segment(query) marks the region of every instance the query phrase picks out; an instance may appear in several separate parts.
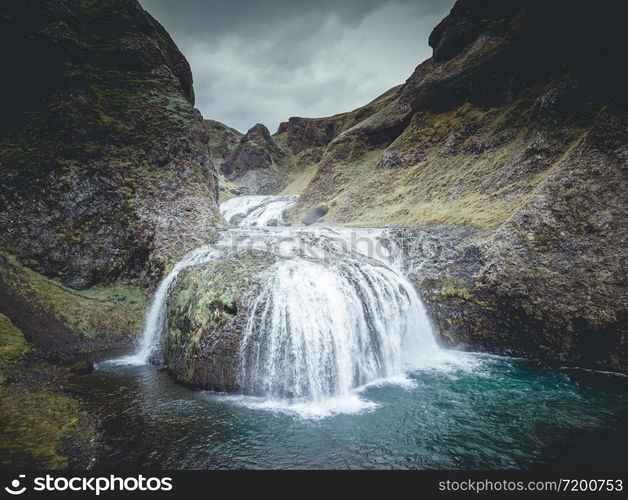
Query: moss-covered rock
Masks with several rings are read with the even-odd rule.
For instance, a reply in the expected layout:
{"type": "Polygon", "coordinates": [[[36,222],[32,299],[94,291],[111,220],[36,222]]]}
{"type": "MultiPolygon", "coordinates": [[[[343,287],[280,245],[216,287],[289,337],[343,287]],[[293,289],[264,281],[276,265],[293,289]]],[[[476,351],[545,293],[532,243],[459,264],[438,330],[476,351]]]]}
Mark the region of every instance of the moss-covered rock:
{"type": "Polygon", "coordinates": [[[95,449],[97,434],[95,428],[76,400],[55,390],[33,390],[16,385],[0,386],[0,469],[47,469],[86,468],[95,454],[95,449]],[[76,453],[72,457],[70,449],[76,453]]]}
{"type": "Polygon", "coordinates": [[[165,364],[178,382],[193,386],[222,391],[236,392],[238,388],[237,374],[239,362],[238,353],[240,337],[248,316],[247,310],[260,284],[260,275],[276,261],[274,255],[261,251],[243,251],[222,259],[187,268],[180,273],[169,295],[167,309],[167,330],[164,346],[165,364]]]}

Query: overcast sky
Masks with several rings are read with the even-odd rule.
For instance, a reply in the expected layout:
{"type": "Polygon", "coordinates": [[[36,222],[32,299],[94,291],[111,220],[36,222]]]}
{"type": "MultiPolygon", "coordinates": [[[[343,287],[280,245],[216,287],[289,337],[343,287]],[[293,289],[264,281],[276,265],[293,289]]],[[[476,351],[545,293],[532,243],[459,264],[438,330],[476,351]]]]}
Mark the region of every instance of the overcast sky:
{"type": "Polygon", "coordinates": [[[321,117],[355,109],[408,78],[416,66],[432,54],[427,39],[432,29],[449,11],[455,0],[140,0],[142,6],[164,25],[190,63],[193,74],[197,106],[205,118],[215,119],[244,132],[256,123],[263,123],[274,133],[280,123],[292,116],[321,117]]]}

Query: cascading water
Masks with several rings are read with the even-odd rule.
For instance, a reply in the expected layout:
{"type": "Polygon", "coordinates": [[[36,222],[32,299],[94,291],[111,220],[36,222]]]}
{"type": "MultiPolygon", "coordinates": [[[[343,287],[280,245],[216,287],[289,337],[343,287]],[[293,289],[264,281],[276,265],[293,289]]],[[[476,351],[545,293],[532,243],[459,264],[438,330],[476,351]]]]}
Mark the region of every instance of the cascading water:
{"type": "MultiPolygon", "coordinates": [[[[200,247],[188,253],[179,261],[175,265],[159,285],[145,319],[144,326],[137,351],[133,355],[124,357],[116,361],[120,363],[131,364],[145,364],[149,362],[153,354],[159,349],[164,329],[165,312],[169,289],[181,270],[217,258],[226,254],[230,248],[223,243],[228,239],[223,237],[214,245],[208,245],[200,247]]],[[[296,200],[295,196],[276,197],[270,196],[244,196],[246,197],[235,198],[222,204],[221,212],[227,221],[237,214],[241,214],[246,217],[240,221],[243,226],[250,224],[245,215],[253,213],[257,214],[257,222],[250,225],[264,226],[269,220],[276,219],[296,200]]]]}
{"type": "Polygon", "coordinates": [[[295,203],[297,197],[292,195],[282,196],[270,196],[252,195],[233,198],[226,201],[221,204],[221,212],[227,223],[233,221],[238,227],[259,227],[271,225],[285,225],[284,211],[295,203]]]}
{"type": "Polygon", "coordinates": [[[250,307],[248,320],[241,339],[239,383],[243,393],[267,397],[272,400],[313,401],[346,396],[355,388],[379,379],[403,375],[406,370],[432,364],[442,358],[442,351],[436,343],[419,298],[398,267],[400,253],[385,239],[385,230],[373,229],[265,227],[285,224],[283,213],[295,201],[295,197],[250,196],[228,200],[220,206],[225,219],[238,223],[238,227],[222,232],[213,243],[195,250],[183,258],[160,284],[148,314],[140,345],[135,355],[124,359],[126,363],[145,364],[159,355],[164,328],[164,319],[169,288],[182,269],[247,248],[258,248],[274,253],[279,260],[266,271],[263,288],[250,307]]]}
{"type": "Polygon", "coordinates": [[[145,319],[144,327],[140,339],[140,343],[135,354],[118,360],[130,364],[145,364],[149,362],[152,354],[156,351],[160,343],[164,327],[165,313],[165,308],[169,289],[179,272],[184,268],[204,262],[211,259],[215,254],[215,249],[210,246],[205,246],[194,250],[177,263],[159,285],[145,319]]]}
{"type": "Polygon", "coordinates": [[[422,308],[414,290],[399,274],[380,264],[349,260],[330,261],[325,263],[296,259],[277,263],[262,291],[255,302],[241,343],[241,385],[247,393],[268,396],[274,399],[306,399],[318,401],[331,396],[345,396],[354,388],[375,380],[403,374],[404,368],[433,358],[439,349],[427,325],[421,318],[422,308]],[[410,340],[414,335],[417,341],[412,345],[410,340]]]}

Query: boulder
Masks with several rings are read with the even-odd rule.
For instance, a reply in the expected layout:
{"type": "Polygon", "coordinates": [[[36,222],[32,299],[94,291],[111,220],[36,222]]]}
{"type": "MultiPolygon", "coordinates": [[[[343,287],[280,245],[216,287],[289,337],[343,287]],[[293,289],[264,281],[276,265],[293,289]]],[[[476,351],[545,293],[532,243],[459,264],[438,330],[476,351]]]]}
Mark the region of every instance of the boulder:
{"type": "Polygon", "coordinates": [[[231,217],[229,221],[229,224],[233,226],[238,226],[242,221],[245,217],[245,215],[241,213],[238,213],[231,217]]]}
{"type": "Polygon", "coordinates": [[[314,224],[316,222],[322,217],[328,213],[329,209],[328,205],[324,203],[320,203],[310,209],[302,220],[303,224],[308,225],[314,224]]]}
{"type": "Polygon", "coordinates": [[[248,310],[259,292],[263,272],[277,260],[271,253],[255,250],[249,250],[236,253],[222,259],[190,267],[181,272],[171,290],[168,300],[166,319],[167,329],[164,344],[164,360],[167,368],[179,383],[195,387],[219,391],[238,392],[239,341],[248,317],[248,310]]]}

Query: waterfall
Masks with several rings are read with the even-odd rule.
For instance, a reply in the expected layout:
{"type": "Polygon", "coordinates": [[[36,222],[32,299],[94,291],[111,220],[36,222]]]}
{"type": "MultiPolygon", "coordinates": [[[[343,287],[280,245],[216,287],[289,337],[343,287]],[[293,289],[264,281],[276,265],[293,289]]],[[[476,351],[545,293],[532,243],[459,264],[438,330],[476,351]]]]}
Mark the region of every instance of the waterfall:
{"type": "Polygon", "coordinates": [[[215,256],[215,249],[208,245],[196,249],[189,253],[176,263],[173,268],[160,283],[156,291],[145,319],[144,326],[136,352],[132,355],[121,358],[116,362],[127,364],[135,364],[139,365],[148,363],[161,342],[165,319],[165,313],[169,288],[181,270],[187,267],[205,262],[215,256]]]}
{"type": "Polygon", "coordinates": [[[182,269],[249,248],[263,249],[277,255],[277,262],[265,271],[262,289],[250,306],[239,348],[240,363],[239,384],[244,394],[263,396],[272,400],[317,401],[348,394],[355,388],[379,379],[402,375],[409,369],[429,365],[439,358],[442,352],[433,335],[422,304],[416,292],[401,271],[402,253],[386,238],[384,229],[370,229],[283,227],[266,227],[273,218],[281,225],[284,211],[294,203],[296,197],[247,196],[222,203],[221,210],[226,219],[238,222],[238,227],[222,232],[213,243],[194,250],[177,263],[160,284],[151,305],[136,353],[119,361],[131,364],[142,364],[159,360],[165,325],[165,316],[169,289],[182,269]]]}
{"type": "Polygon", "coordinates": [[[222,203],[220,207],[222,214],[226,221],[231,223],[240,227],[260,227],[270,225],[273,220],[275,225],[285,225],[284,211],[295,203],[297,197],[292,195],[284,196],[272,196],[252,195],[232,198],[222,203]]]}
{"type": "MultiPolygon", "coordinates": [[[[213,245],[208,245],[197,248],[186,255],[179,261],[160,283],[156,291],[145,319],[138,347],[134,354],[115,360],[117,363],[141,365],[150,362],[152,356],[159,350],[165,326],[165,316],[168,294],[170,287],[181,270],[225,255],[238,246],[236,240],[229,241],[224,235],[213,245]]],[[[254,226],[263,227],[269,220],[273,219],[283,222],[283,211],[291,206],[296,200],[296,196],[245,196],[229,200],[221,205],[221,212],[227,221],[240,213],[243,217],[239,223],[241,227],[254,226]]]]}
{"type": "Polygon", "coordinates": [[[276,399],[306,399],[318,401],[327,397],[348,395],[350,390],[375,380],[403,374],[405,369],[433,356],[439,349],[426,322],[421,319],[422,307],[414,290],[403,277],[383,265],[348,260],[324,263],[296,259],[277,263],[255,302],[244,333],[240,349],[241,360],[240,385],[246,393],[266,396],[276,399]],[[414,336],[418,342],[408,342],[414,336]],[[419,343],[420,351],[414,348],[419,343]]]}

